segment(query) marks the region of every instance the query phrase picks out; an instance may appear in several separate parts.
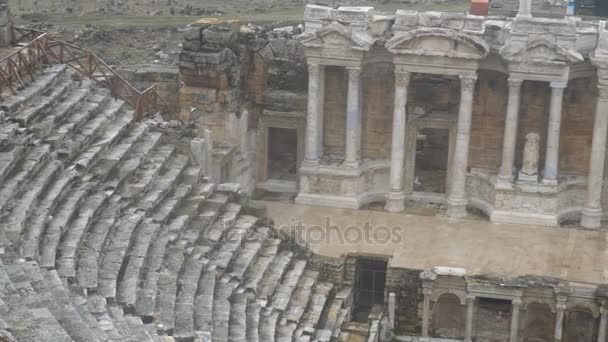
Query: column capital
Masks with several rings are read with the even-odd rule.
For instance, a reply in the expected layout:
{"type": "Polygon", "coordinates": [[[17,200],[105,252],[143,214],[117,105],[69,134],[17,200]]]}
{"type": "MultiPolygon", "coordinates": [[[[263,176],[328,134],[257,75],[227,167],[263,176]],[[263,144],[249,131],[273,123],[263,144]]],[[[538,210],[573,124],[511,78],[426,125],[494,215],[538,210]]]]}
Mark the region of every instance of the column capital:
{"type": "Polygon", "coordinates": [[[560,89],[562,90],[566,88],[568,83],[567,81],[551,81],[550,83],[550,87],[554,89],[560,89]]]}
{"type": "Polygon", "coordinates": [[[521,298],[516,298],[512,300],[512,305],[513,307],[517,307],[521,306],[522,302],[521,298]]]}
{"type": "Polygon", "coordinates": [[[509,87],[514,88],[521,88],[523,81],[523,79],[514,78],[510,78],[509,77],[508,82],[509,87]]]}
{"type": "Polygon", "coordinates": [[[346,67],[347,72],[348,70],[349,78],[352,79],[353,79],[357,81],[359,80],[361,73],[361,68],[359,67],[346,67]]]}
{"type": "Polygon", "coordinates": [[[461,85],[462,90],[469,91],[473,91],[474,88],[477,80],[477,76],[475,75],[460,75],[461,85]]]}
{"type": "Polygon", "coordinates": [[[409,85],[411,78],[411,73],[407,72],[396,71],[395,73],[395,77],[396,83],[398,86],[403,86],[407,87],[409,85]]]}
{"type": "Polygon", "coordinates": [[[478,297],[472,294],[467,294],[466,297],[466,299],[468,303],[470,302],[474,302],[476,299],[478,297]]]}
{"type": "Polygon", "coordinates": [[[313,77],[319,77],[320,75],[322,66],[320,64],[316,63],[309,62],[308,65],[308,71],[310,76],[313,77]]]}
{"type": "Polygon", "coordinates": [[[608,85],[600,85],[602,84],[598,85],[598,98],[603,101],[608,101],[608,85]]]}

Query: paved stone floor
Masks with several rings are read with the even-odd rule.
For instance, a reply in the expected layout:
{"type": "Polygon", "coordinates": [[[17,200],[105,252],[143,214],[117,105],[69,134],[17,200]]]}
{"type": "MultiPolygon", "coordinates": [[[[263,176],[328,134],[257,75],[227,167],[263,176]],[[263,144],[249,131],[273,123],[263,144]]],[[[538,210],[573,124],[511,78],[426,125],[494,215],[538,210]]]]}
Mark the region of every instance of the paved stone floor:
{"type": "Polygon", "coordinates": [[[494,274],[510,276],[531,275],[556,277],[577,283],[608,283],[608,232],[589,231],[577,229],[553,228],[524,225],[498,224],[480,220],[455,220],[446,218],[384,212],[368,210],[355,210],[299,205],[265,201],[269,215],[282,230],[295,226],[299,220],[307,233],[302,235],[312,250],[322,255],[336,257],[350,253],[391,256],[390,265],[394,267],[421,269],[437,266],[465,267],[469,274],[494,274]],[[373,232],[370,238],[365,239],[366,223],[373,228],[367,230],[373,232]],[[316,228],[328,226],[329,219],[332,234],[320,233],[328,230],[316,228]],[[391,242],[386,242],[390,230],[391,242]],[[399,226],[397,234],[392,229],[399,226]],[[347,228],[358,225],[359,229],[347,228]]]}

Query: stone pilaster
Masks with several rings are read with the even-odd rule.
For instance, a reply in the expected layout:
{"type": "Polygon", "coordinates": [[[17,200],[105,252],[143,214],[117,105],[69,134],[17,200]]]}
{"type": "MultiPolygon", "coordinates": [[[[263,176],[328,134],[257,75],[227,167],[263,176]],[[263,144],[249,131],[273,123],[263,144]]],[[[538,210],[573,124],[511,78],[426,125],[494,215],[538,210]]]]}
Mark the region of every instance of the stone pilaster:
{"type": "Polygon", "coordinates": [[[512,342],[518,342],[519,319],[519,317],[521,306],[521,300],[519,299],[514,299],[512,302],[512,315],[510,329],[510,337],[509,341],[512,342]]]}
{"type": "Polygon", "coordinates": [[[406,107],[407,105],[407,93],[410,80],[410,74],[397,72],[395,76],[395,92],[392,135],[391,156],[390,181],[390,187],[386,197],[386,204],[385,209],[390,212],[399,212],[404,210],[405,195],[403,181],[405,149],[405,136],[407,117],[406,107]]]}
{"type": "Polygon", "coordinates": [[[551,82],[551,98],[546,149],[545,168],[544,166],[543,181],[544,183],[557,185],[557,181],[559,165],[559,148],[561,124],[562,108],[564,90],[566,87],[566,82],[551,82]]]}
{"type": "Polygon", "coordinates": [[[589,172],[587,182],[587,191],[585,203],[583,208],[581,226],[588,228],[598,228],[601,226],[602,210],[601,202],[605,164],[606,147],[608,131],[608,85],[600,85],[598,88],[598,97],[596,107],[594,125],[589,172]]]}
{"type": "Polygon", "coordinates": [[[431,297],[432,293],[432,283],[428,282],[423,282],[423,302],[422,325],[422,337],[425,338],[429,337],[430,310],[431,297]]]}
{"type": "Polygon", "coordinates": [[[606,342],[606,335],[608,319],[608,307],[606,301],[607,300],[604,300],[601,307],[600,312],[600,321],[598,331],[598,342],[606,342]]]}
{"type": "Polygon", "coordinates": [[[318,111],[320,107],[319,103],[322,97],[320,93],[321,88],[320,84],[322,69],[321,65],[310,63],[308,64],[309,78],[308,101],[308,107],[306,127],[306,133],[305,156],[304,161],[309,164],[318,164],[319,160],[318,142],[317,142],[319,135],[319,115],[318,111]]]}
{"type": "Polygon", "coordinates": [[[533,0],[519,0],[519,6],[517,16],[519,18],[528,18],[532,17],[531,12],[531,1],[533,0]]]}
{"type": "Polygon", "coordinates": [[[346,125],[346,139],[345,162],[346,166],[357,167],[360,162],[361,138],[361,127],[362,123],[361,110],[361,85],[360,80],[361,72],[361,68],[347,68],[348,74],[347,112],[346,125]]]}
{"type": "Polygon", "coordinates": [[[477,80],[476,76],[461,76],[461,94],[455,150],[451,170],[451,183],[449,187],[450,191],[447,201],[448,205],[448,216],[455,218],[461,218],[466,216],[466,207],[467,203],[466,188],[466,178],[468,163],[469,146],[474,89],[477,80]]]}
{"type": "Polygon", "coordinates": [[[473,322],[476,298],[472,295],[467,295],[466,319],[465,326],[465,333],[464,342],[472,342],[473,330],[473,322]]]}
{"type": "Polygon", "coordinates": [[[508,79],[509,88],[507,112],[506,116],[503,143],[502,162],[498,180],[507,183],[512,183],[514,179],[513,165],[514,165],[517,137],[518,123],[520,104],[520,99],[522,80],[516,79],[508,79]]]}
{"type": "Polygon", "coordinates": [[[563,324],[564,314],[566,307],[566,296],[558,296],[557,300],[556,309],[556,320],[555,325],[554,342],[561,342],[563,335],[563,324]]]}
{"type": "Polygon", "coordinates": [[[317,125],[318,129],[317,131],[318,135],[317,140],[317,152],[320,160],[323,156],[324,152],[324,117],[325,95],[325,66],[321,65],[320,67],[319,84],[319,88],[317,114],[318,114],[317,121],[317,125]]]}

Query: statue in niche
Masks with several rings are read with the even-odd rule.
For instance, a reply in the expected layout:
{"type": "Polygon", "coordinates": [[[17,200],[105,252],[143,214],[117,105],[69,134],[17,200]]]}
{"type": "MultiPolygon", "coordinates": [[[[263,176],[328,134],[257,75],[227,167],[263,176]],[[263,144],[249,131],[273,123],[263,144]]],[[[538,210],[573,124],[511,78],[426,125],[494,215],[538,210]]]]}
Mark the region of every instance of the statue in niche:
{"type": "Polygon", "coordinates": [[[540,138],[537,133],[532,132],[527,134],[523,154],[523,163],[521,173],[527,176],[536,176],[538,173],[539,151],[539,142],[540,138]]]}

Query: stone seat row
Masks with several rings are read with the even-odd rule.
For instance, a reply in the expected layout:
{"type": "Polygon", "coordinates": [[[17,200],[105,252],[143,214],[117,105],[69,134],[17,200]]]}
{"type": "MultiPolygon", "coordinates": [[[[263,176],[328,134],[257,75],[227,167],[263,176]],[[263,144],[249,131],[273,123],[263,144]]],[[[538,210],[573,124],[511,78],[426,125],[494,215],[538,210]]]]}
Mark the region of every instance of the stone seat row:
{"type": "Polygon", "coordinates": [[[190,164],[188,155],[164,138],[167,133],[145,122],[136,122],[122,101],[111,99],[107,91],[79,78],[63,66],[53,66],[46,70],[16,96],[7,98],[0,106],[6,112],[0,132],[0,257],[3,262],[0,273],[0,333],[18,341],[160,341],[163,335],[165,340],[262,341],[328,341],[339,336],[341,322],[348,319],[350,287],[338,288],[320,278],[319,271],[309,262],[308,252],[286,244],[268,222],[246,213],[245,199],[240,192],[219,190],[201,174],[200,167],[190,164]]]}

